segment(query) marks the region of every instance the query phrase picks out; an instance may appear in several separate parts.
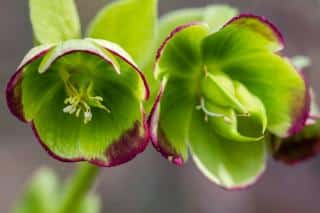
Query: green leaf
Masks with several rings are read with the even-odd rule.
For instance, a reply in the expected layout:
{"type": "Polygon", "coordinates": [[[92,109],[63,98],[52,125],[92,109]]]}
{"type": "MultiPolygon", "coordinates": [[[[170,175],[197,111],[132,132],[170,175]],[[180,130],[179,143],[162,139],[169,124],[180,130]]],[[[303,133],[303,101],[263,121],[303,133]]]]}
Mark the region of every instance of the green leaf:
{"type": "Polygon", "coordinates": [[[142,65],[150,52],[153,45],[155,33],[156,33],[157,9],[158,0],[119,0],[114,2],[102,9],[91,23],[87,34],[89,37],[107,40],[117,43],[129,52],[138,63],[142,65]]]}
{"type": "Polygon", "coordinates": [[[165,39],[172,30],[174,30],[177,26],[197,21],[207,23],[209,26],[210,31],[216,31],[220,29],[227,21],[238,14],[238,10],[234,8],[227,5],[213,5],[215,4],[202,8],[196,8],[184,9],[176,10],[165,15],[160,19],[159,23],[159,27],[157,39],[159,45],[165,39]]]}
{"type": "Polygon", "coordinates": [[[196,164],[203,173],[212,181],[226,189],[241,189],[253,184],[265,169],[266,159],[266,150],[264,142],[260,141],[249,143],[240,143],[229,140],[218,135],[213,128],[204,121],[202,113],[194,110],[189,131],[189,143],[191,147],[191,151],[196,164]]]}
{"type": "Polygon", "coordinates": [[[253,16],[244,16],[236,19],[220,31],[209,36],[202,43],[204,61],[209,71],[214,70],[221,70],[232,79],[240,82],[246,86],[250,93],[258,97],[263,103],[267,112],[268,124],[268,130],[279,136],[286,136],[304,108],[306,90],[304,81],[301,76],[289,62],[284,58],[271,52],[282,48],[281,38],[276,30],[271,27],[270,23],[253,16]]]}
{"type": "MultiPolygon", "coordinates": [[[[13,210],[14,213],[56,213],[60,203],[63,196],[63,187],[55,173],[51,169],[45,168],[40,168],[34,175],[30,181],[27,185],[26,190],[23,194],[22,198],[17,202],[16,206],[13,210]]],[[[101,212],[101,202],[98,196],[94,194],[90,193],[86,197],[81,204],[78,209],[74,209],[73,213],[97,213],[101,212]]]]}
{"type": "Polygon", "coordinates": [[[76,6],[73,0],[52,0],[48,1],[38,0],[29,0],[30,12],[31,20],[33,28],[34,36],[37,43],[44,44],[54,43],[63,41],[71,39],[79,38],[81,33],[80,24],[76,6]]]}
{"type": "Polygon", "coordinates": [[[24,193],[21,199],[17,204],[13,212],[16,213],[44,213],[42,212],[51,213],[55,213],[54,210],[56,206],[59,201],[59,197],[60,185],[57,178],[55,174],[51,169],[43,168],[37,171],[32,179],[28,184],[24,193]]]}

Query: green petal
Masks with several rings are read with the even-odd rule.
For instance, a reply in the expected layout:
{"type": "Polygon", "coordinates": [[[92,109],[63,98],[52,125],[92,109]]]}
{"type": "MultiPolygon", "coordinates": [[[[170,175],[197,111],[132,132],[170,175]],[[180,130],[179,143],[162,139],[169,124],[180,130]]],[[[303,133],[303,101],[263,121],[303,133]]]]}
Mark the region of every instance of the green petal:
{"type": "MultiPolygon", "coordinates": [[[[95,55],[99,56],[112,65],[114,69],[117,73],[120,73],[120,69],[118,64],[112,56],[108,53],[102,49],[98,47],[91,42],[87,40],[80,40],[76,39],[78,40],[69,40],[60,44],[49,52],[44,58],[41,63],[39,67],[39,72],[40,74],[46,72],[53,63],[59,58],[65,55],[67,55],[74,52],[84,52],[95,55]]],[[[79,60],[72,63],[72,66],[75,66],[83,62],[79,60]]]]}
{"type": "Polygon", "coordinates": [[[193,78],[197,76],[202,66],[200,44],[202,40],[208,33],[208,29],[206,25],[198,23],[199,24],[193,23],[191,24],[183,25],[176,28],[167,38],[161,46],[161,47],[158,51],[156,63],[155,72],[156,77],[161,79],[161,77],[169,75],[170,76],[179,76],[183,78],[193,78]]]}
{"type": "Polygon", "coordinates": [[[202,44],[204,61],[209,70],[221,70],[231,78],[240,82],[245,85],[249,92],[258,97],[263,103],[267,112],[268,124],[268,130],[279,136],[287,136],[303,112],[305,104],[305,92],[306,90],[304,81],[300,75],[290,63],[285,59],[271,52],[281,49],[283,45],[281,36],[274,26],[265,19],[249,15],[243,15],[234,19],[221,30],[207,37],[202,44]]]}
{"type": "Polygon", "coordinates": [[[55,68],[50,72],[40,75],[38,72],[38,68],[40,63],[42,59],[39,59],[26,67],[23,75],[22,86],[22,101],[24,116],[27,121],[31,121],[36,115],[45,102],[51,99],[59,89],[63,88],[63,81],[59,76],[57,70],[55,68]]]}
{"type": "Polygon", "coordinates": [[[195,106],[195,101],[193,92],[190,86],[195,83],[191,80],[175,78],[170,78],[162,87],[163,94],[160,94],[151,114],[151,123],[150,127],[151,131],[152,141],[157,150],[169,160],[176,164],[181,165],[182,163],[187,161],[188,154],[187,141],[187,137],[192,111],[195,106]]]}
{"type": "Polygon", "coordinates": [[[67,0],[59,1],[57,0],[51,1],[35,0],[30,0],[29,3],[30,7],[31,19],[34,34],[36,42],[42,44],[46,44],[59,42],[64,41],[71,39],[79,38],[81,29],[80,28],[80,23],[77,11],[77,9],[73,0],[67,0]]]}
{"type": "Polygon", "coordinates": [[[130,53],[136,61],[143,63],[146,57],[150,52],[153,45],[156,28],[157,14],[157,8],[158,0],[120,0],[106,6],[105,8],[101,10],[91,24],[87,34],[89,37],[98,38],[111,41],[119,44],[130,53]]]}
{"type": "Polygon", "coordinates": [[[266,159],[266,150],[264,142],[260,141],[252,143],[240,143],[229,140],[215,134],[213,129],[204,121],[203,116],[199,111],[195,111],[193,114],[189,132],[189,143],[191,147],[191,151],[196,164],[203,173],[212,181],[224,188],[229,189],[241,189],[253,184],[265,169],[266,159]]]}
{"type": "Polygon", "coordinates": [[[226,60],[228,60],[232,57],[240,57],[244,55],[267,51],[270,52],[274,52],[278,51],[282,49],[284,44],[282,36],[278,30],[269,22],[263,18],[250,15],[240,15],[232,20],[223,28],[218,32],[214,33],[206,38],[203,42],[203,55],[206,62],[210,63],[215,60],[221,63],[226,60]]]}
{"type": "Polygon", "coordinates": [[[269,53],[262,53],[260,54],[254,54],[231,60],[222,66],[222,70],[234,79],[244,84],[250,92],[259,98],[263,103],[267,112],[268,126],[268,130],[279,136],[286,136],[293,124],[300,115],[305,105],[305,84],[299,73],[295,69],[288,61],[280,57],[280,56],[269,53]]]}

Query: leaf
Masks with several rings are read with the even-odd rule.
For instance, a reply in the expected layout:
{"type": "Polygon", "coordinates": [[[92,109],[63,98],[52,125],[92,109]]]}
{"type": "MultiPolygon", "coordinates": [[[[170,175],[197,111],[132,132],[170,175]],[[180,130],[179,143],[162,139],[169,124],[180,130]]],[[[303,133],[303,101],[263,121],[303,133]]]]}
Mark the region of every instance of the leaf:
{"type": "MultiPolygon", "coordinates": [[[[55,173],[51,169],[45,168],[40,168],[34,175],[30,181],[27,185],[26,190],[23,194],[22,198],[19,201],[13,211],[15,213],[56,213],[60,203],[63,192],[63,187],[55,173]]],[[[97,213],[101,212],[101,203],[100,199],[97,195],[90,193],[86,197],[80,205],[79,208],[72,211],[75,213],[97,213]]]]}
{"type": "Polygon", "coordinates": [[[29,0],[30,13],[34,36],[37,43],[46,44],[55,43],[72,39],[79,38],[81,33],[79,17],[78,16],[77,9],[73,0],[52,0],[48,1],[38,0],[29,0]]]}
{"type": "Polygon", "coordinates": [[[204,121],[203,116],[199,111],[194,111],[193,114],[189,131],[189,142],[192,154],[196,164],[206,177],[220,186],[227,189],[243,189],[253,184],[263,172],[265,170],[266,158],[266,150],[264,142],[260,141],[249,143],[240,143],[218,136],[213,128],[212,128],[204,121]]]}
{"type": "Polygon", "coordinates": [[[144,63],[146,57],[150,52],[153,45],[155,33],[156,33],[157,11],[158,0],[120,0],[112,3],[101,10],[91,23],[87,34],[89,37],[107,40],[117,43],[129,52],[133,57],[140,65],[144,63]]]}
{"type": "Polygon", "coordinates": [[[42,168],[34,174],[34,176],[30,182],[27,186],[25,191],[21,199],[17,204],[14,210],[15,213],[42,213],[44,212],[49,213],[53,213],[56,206],[59,201],[60,184],[55,174],[52,170],[46,168],[42,168]]]}
{"type": "Polygon", "coordinates": [[[220,5],[214,4],[203,8],[199,8],[181,9],[170,12],[161,17],[159,24],[157,43],[160,44],[172,30],[174,30],[177,26],[186,24],[192,22],[197,22],[195,21],[201,22],[208,23],[210,31],[216,31],[220,29],[225,23],[233,17],[237,15],[238,13],[237,9],[234,8],[227,5],[220,5]]]}

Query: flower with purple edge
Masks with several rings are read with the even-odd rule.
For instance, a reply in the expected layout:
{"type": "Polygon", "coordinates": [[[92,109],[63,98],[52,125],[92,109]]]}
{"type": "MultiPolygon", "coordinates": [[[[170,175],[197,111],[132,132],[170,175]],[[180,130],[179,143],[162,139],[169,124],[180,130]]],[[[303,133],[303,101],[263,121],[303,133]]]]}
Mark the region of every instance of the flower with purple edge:
{"type": "Polygon", "coordinates": [[[309,105],[308,94],[304,80],[292,64],[278,53],[284,46],[284,40],[278,29],[265,18],[249,14],[243,14],[232,19],[218,31],[212,33],[204,23],[193,23],[182,25],[173,30],[163,43],[158,51],[155,67],[155,77],[163,82],[150,116],[149,121],[152,142],[156,149],[167,159],[177,165],[182,165],[188,158],[189,147],[192,156],[199,169],[211,180],[226,189],[242,189],[254,183],[261,175],[266,168],[267,148],[271,134],[283,138],[301,131],[304,126],[309,113],[309,105]]]}
{"type": "Polygon", "coordinates": [[[96,165],[109,167],[118,165],[129,161],[146,148],[149,138],[142,102],[149,97],[149,90],[144,76],[132,59],[121,47],[113,43],[103,40],[86,38],[70,40],[56,44],[46,44],[33,48],[25,57],[16,72],[7,84],[6,93],[8,107],[15,116],[22,121],[30,124],[38,140],[50,155],[59,160],[67,162],[88,161],[96,165]]]}

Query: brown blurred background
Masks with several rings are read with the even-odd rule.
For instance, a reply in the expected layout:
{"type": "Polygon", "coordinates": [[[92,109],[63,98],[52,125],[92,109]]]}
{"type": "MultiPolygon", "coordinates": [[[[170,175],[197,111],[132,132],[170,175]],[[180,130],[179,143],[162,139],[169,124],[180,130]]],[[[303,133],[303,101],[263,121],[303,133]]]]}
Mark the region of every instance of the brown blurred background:
{"type": "MultiPolygon", "coordinates": [[[[270,161],[268,170],[261,180],[254,186],[246,191],[234,192],[228,192],[219,188],[207,180],[195,167],[191,160],[185,167],[177,168],[166,161],[150,147],[145,153],[129,163],[120,167],[103,170],[99,178],[99,184],[96,188],[103,198],[103,212],[110,213],[120,213],[124,212],[137,213],[161,213],[165,212],[172,213],[299,213],[320,213],[320,157],[294,167],[289,167],[270,161]]],[[[266,16],[280,27],[287,41],[286,54],[290,56],[301,54],[311,57],[314,65],[309,69],[311,79],[316,91],[320,93],[320,89],[318,69],[320,69],[320,0],[233,0],[160,0],[160,10],[161,14],[176,8],[198,6],[202,6],[213,3],[228,3],[239,8],[243,12],[248,12],[266,16]]],[[[51,159],[36,142],[28,126],[19,122],[9,114],[2,93],[0,101],[0,212],[5,213],[9,212],[31,174],[40,166],[49,166],[55,169],[64,177],[72,172],[76,164],[64,164],[51,159]]],[[[0,86],[2,90],[23,56],[32,45],[31,29],[28,14],[27,0],[0,0],[0,86]]],[[[99,8],[106,3],[106,0],[77,0],[84,27],[99,8]]]]}

